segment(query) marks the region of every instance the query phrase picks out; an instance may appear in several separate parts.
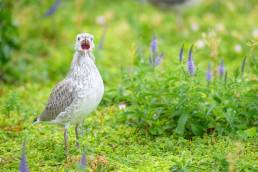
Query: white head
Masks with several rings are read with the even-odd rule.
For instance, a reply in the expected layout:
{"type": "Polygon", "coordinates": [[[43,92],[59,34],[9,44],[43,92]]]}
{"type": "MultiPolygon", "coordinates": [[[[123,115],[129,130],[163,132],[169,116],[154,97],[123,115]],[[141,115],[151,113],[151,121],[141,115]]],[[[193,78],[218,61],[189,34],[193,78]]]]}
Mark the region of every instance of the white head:
{"type": "Polygon", "coordinates": [[[93,35],[92,35],[88,33],[81,33],[76,36],[75,50],[79,52],[84,52],[82,53],[91,52],[94,48],[95,46],[93,41],[94,39],[93,35]]]}

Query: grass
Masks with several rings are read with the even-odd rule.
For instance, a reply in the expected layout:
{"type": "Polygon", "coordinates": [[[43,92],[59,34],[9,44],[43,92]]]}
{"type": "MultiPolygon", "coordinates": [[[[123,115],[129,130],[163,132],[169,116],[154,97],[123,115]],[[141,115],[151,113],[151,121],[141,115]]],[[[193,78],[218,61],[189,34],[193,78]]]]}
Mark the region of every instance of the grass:
{"type": "MultiPolygon", "coordinates": [[[[194,137],[190,140],[174,135],[168,136],[154,137],[147,135],[140,131],[123,124],[119,124],[116,120],[117,115],[121,110],[116,106],[102,107],[94,114],[87,119],[83,127],[85,132],[80,141],[86,149],[89,169],[93,169],[100,166],[107,171],[167,171],[172,168],[173,169],[193,171],[227,171],[230,162],[237,171],[255,171],[258,165],[256,161],[257,156],[255,152],[257,139],[255,138],[240,139],[235,136],[225,136],[205,135],[202,137],[194,137]]],[[[19,109],[15,108],[10,111],[10,117],[17,117],[8,119],[8,123],[1,115],[1,130],[0,134],[1,140],[1,166],[4,171],[13,171],[18,168],[19,160],[21,152],[21,144],[24,137],[26,137],[27,143],[27,157],[29,166],[31,171],[72,171],[76,169],[76,163],[81,159],[81,153],[75,146],[75,134],[71,128],[69,132],[70,136],[70,155],[68,161],[65,161],[63,147],[63,130],[57,126],[47,125],[43,125],[33,126],[29,120],[25,120],[27,115],[32,116],[37,109],[43,107],[32,106],[28,103],[26,104],[18,105],[19,109]]],[[[27,84],[19,88],[3,88],[10,90],[3,95],[7,99],[2,101],[6,102],[11,97],[14,90],[17,94],[17,98],[13,101],[21,102],[26,99],[27,102],[34,102],[43,101],[46,97],[45,91],[43,91],[33,98],[28,92],[36,94],[37,90],[46,90],[49,88],[44,86],[27,84]]]]}
{"type": "MultiPolygon", "coordinates": [[[[250,59],[256,59],[258,51],[257,46],[258,36],[254,34],[258,26],[254,23],[258,20],[258,5],[255,0],[251,0],[247,3],[243,0],[236,1],[208,0],[203,4],[186,10],[182,15],[184,19],[181,25],[174,25],[175,15],[171,12],[159,10],[147,4],[140,4],[136,1],[126,0],[121,2],[117,0],[107,3],[92,0],[86,1],[80,0],[62,3],[54,15],[46,18],[42,17],[45,12],[51,5],[52,1],[44,2],[25,0],[16,3],[14,7],[14,16],[17,21],[19,31],[20,49],[12,53],[12,61],[5,66],[7,72],[6,76],[8,83],[0,83],[0,171],[17,171],[21,155],[21,145],[25,137],[27,141],[26,152],[29,167],[31,171],[78,171],[77,164],[80,160],[83,149],[77,150],[75,146],[75,137],[72,127],[69,132],[70,155],[67,161],[64,156],[63,143],[63,130],[57,126],[41,124],[34,126],[30,123],[42,110],[51,90],[58,80],[63,78],[69,67],[73,51],[73,41],[76,34],[82,31],[94,33],[96,45],[101,40],[103,28],[96,20],[100,15],[105,18],[108,27],[103,49],[96,49],[95,54],[98,66],[105,82],[105,94],[104,99],[98,110],[85,120],[83,127],[84,134],[80,141],[86,151],[88,166],[88,171],[228,171],[257,171],[258,167],[257,158],[257,127],[249,125],[242,130],[220,134],[216,133],[190,137],[186,139],[174,133],[162,133],[158,136],[150,134],[143,129],[135,128],[128,125],[127,121],[121,120],[126,111],[131,110],[137,115],[137,110],[145,111],[149,105],[143,98],[147,93],[142,90],[137,90],[133,84],[140,88],[145,85],[150,91],[157,90],[164,82],[157,84],[147,76],[139,76],[134,83],[125,82],[123,77],[124,71],[130,71],[139,65],[139,56],[148,59],[149,55],[149,45],[154,34],[158,38],[159,51],[164,53],[164,61],[154,70],[155,77],[170,76],[176,78],[178,83],[183,84],[176,74],[179,49],[183,43],[186,49],[195,43],[194,58],[202,86],[205,82],[205,70],[211,61],[213,73],[223,57],[229,78],[234,78],[235,71],[239,69],[244,56],[248,56],[244,79],[245,83],[240,79],[236,81],[244,85],[251,82],[257,82],[257,64],[250,59]],[[124,95],[117,89],[118,85],[128,87],[129,91],[138,91],[141,95],[125,99],[124,95]],[[119,104],[129,100],[125,110],[120,109],[119,104]],[[152,83],[153,87],[149,87],[148,83],[152,83]],[[140,102],[142,106],[136,106],[140,102]]],[[[242,86],[240,93],[250,90],[250,86],[242,86]]],[[[252,113],[253,121],[257,120],[257,115],[252,113]]],[[[258,92],[254,85],[253,93],[258,92]]]]}

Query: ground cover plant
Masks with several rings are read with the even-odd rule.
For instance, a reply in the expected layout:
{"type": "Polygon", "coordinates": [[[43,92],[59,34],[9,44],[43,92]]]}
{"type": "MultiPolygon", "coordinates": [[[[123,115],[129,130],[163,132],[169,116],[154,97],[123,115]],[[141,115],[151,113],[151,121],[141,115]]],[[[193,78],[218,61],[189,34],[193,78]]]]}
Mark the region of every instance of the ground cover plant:
{"type": "Polygon", "coordinates": [[[0,29],[0,53],[6,53],[0,57],[0,171],[15,171],[19,170],[44,171],[167,171],[175,172],[182,171],[257,171],[257,74],[258,8],[256,0],[244,1],[206,0],[195,6],[191,6],[178,13],[172,10],[159,9],[143,1],[134,0],[116,0],[108,2],[104,0],[83,0],[67,1],[57,0],[45,1],[23,0],[13,3],[4,0],[0,2],[0,29]],[[96,46],[94,53],[97,65],[105,82],[105,95],[98,109],[84,121],[80,150],[75,147],[74,131],[69,131],[70,156],[66,160],[63,148],[63,130],[59,126],[45,125],[32,126],[32,120],[42,111],[52,87],[67,73],[72,58],[75,35],[83,31],[94,34],[96,46]],[[9,5],[2,9],[4,3],[9,5]]]}
{"type": "MultiPolygon", "coordinates": [[[[235,76],[229,76],[230,71],[225,72],[225,65],[223,61],[213,70],[210,63],[204,71],[195,67],[196,63],[193,58],[192,47],[189,51],[188,58],[184,61],[182,57],[183,50],[180,50],[178,62],[174,58],[175,64],[170,65],[168,70],[161,71],[155,68],[158,63],[150,64],[139,57],[137,64],[131,72],[125,71],[124,80],[119,88],[120,92],[119,102],[123,102],[129,106],[122,115],[130,125],[135,125],[145,130],[154,135],[159,135],[165,132],[175,132],[182,136],[203,135],[204,133],[216,131],[221,134],[230,133],[256,126],[257,110],[257,96],[253,93],[257,91],[257,84],[252,80],[245,80],[244,73],[246,58],[244,58],[242,64],[239,64],[239,73],[237,69],[235,76]]],[[[161,57],[156,56],[153,61],[160,61],[156,59],[161,57]]],[[[156,54],[155,50],[152,49],[152,54],[156,54]]]]}

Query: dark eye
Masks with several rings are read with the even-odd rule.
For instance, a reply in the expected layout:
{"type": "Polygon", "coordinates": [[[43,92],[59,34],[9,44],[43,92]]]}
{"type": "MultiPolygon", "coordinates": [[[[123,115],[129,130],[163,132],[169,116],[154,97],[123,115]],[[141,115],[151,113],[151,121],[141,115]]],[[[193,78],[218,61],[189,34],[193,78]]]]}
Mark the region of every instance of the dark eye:
{"type": "Polygon", "coordinates": [[[90,37],[90,40],[93,41],[93,37],[90,37]]]}
{"type": "Polygon", "coordinates": [[[80,37],[78,37],[77,40],[80,41],[80,37]]]}

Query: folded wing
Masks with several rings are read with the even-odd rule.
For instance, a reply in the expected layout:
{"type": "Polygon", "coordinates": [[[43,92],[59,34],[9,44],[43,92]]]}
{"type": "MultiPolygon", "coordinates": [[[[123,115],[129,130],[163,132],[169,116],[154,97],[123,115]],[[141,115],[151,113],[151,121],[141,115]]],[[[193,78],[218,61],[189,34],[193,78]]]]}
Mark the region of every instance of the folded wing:
{"type": "Polygon", "coordinates": [[[55,88],[52,91],[48,100],[48,102],[44,110],[41,114],[40,117],[40,121],[51,121],[55,119],[61,112],[64,112],[67,107],[69,107],[74,100],[75,98],[75,88],[71,80],[64,80],[60,82],[59,82],[55,88]]]}

